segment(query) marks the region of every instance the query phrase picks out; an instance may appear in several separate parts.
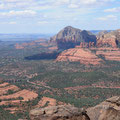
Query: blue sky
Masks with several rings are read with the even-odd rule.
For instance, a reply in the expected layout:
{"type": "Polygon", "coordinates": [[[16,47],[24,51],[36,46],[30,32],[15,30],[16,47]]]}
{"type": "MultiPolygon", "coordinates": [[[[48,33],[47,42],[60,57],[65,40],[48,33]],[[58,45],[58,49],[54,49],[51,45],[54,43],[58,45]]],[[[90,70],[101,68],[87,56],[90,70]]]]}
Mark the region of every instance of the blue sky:
{"type": "Polygon", "coordinates": [[[0,0],[0,33],[45,33],[43,34],[50,33],[57,33],[58,31],[66,26],[71,26],[87,30],[95,30],[120,29],[120,0],[0,0]]]}

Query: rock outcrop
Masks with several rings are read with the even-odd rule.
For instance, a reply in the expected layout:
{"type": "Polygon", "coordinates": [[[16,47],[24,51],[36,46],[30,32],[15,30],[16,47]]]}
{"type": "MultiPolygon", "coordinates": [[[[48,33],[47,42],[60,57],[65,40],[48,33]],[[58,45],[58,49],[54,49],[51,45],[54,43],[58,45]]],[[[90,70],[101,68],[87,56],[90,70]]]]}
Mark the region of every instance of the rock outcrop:
{"type": "Polygon", "coordinates": [[[90,120],[90,119],[85,110],[79,109],[70,105],[60,105],[58,106],[53,106],[42,108],[37,108],[33,110],[30,111],[30,116],[31,120],[90,120]]]}
{"type": "Polygon", "coordinates": [[[86,110],[74,107],[75,106],[69,105],[65,105],[51,106],[43,108],[38,108],[31,110],[29,114],[31,119],[32,120],[120,120],[120,96],[115,96],[106,100],[100,104],[94,107],[90,108],[89,108],[86,110]]]}
{"type": "Polygon", "coordinates": [[[75,47],[77,48],[72,48],[64,51],[57,57],[56,61],[66,61],[75,62],[79,62],[86,65],[93,64],[91,65],[96,65],[100,64],[101,61],[102,63],[102,59],[99,58],[93,53],[88,49],[84,49],[80,47],[75,47]]]}
{"type": "Polygon", "coordinates": [[[87,114],[89,115],[90,119],[91,120],[120,120],[120,96],[115,96],[113,97],[109,99],[108,99],[100,104],[94,107],[90,108],[87,110],[87,114]]]}
{"type": "Polygon", "coordinates": [[[97,43],[96,46],[99,47],[120,47],[120,29],[117,29],[119,30],[109,32],[104,34],[105,33],[100,33],[102,34],[98,35],[97,39],[97,43]]]}
{"type": "Polygon", "coordinates": [[[87,43],[91,42],[95,44],[94,45],[96,44],[96,36],[91,33],[88,31],[83,30],[83,31],[79,29],[71,27],[72,26],[67,26],[69,27],[66,27],[62,30],[56,35],[52,37],[50,41],[52,42],[56,42],[56,43],[58,47],[58,49],[66,49],[73,48],[77,45],[80,45],[80,43],[87,43]]]}

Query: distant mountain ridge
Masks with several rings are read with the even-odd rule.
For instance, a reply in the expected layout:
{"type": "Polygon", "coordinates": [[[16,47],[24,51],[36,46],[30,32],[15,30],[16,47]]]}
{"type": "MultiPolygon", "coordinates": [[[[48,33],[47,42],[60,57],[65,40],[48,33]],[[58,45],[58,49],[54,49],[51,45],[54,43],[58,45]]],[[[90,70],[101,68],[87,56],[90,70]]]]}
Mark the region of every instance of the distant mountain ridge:
{"type": "Polygon", "coordinates": [[[57,35],[53,36],[50,40],[52,42],[56,42],[56,43],[58,47],[58,49],[66,49],[73,48],[77,45],[80,45],[80,43],[94,43],[95,46],[96,42],[96,36],[94,35],[90,32],[85,30],[81,30],[70,26],[68,26],[66,27],[60,31],[57,35]]]}

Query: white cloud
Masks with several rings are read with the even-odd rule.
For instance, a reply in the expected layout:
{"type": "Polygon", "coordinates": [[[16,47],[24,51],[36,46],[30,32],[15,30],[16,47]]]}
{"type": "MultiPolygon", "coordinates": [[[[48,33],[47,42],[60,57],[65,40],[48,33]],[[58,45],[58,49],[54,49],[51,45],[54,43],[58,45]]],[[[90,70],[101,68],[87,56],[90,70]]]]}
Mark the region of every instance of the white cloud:
{"type": "Polygon", "coordinates": [[[13,21],[9,21],[11,22],[0,22],[0,24],[4,24],[13,25],[17,24],[17,22],[13,21]]]}
{"type": "Polygon", "coordinates": [[[81,3],[86,4],[95,4],[99,1],[97,0],[81,0],[81,3]]]}
{"type": "Polygon", "coordinates": [[[48,9],[52,8],[66,5],[67,6],[70,8],[84,7],[85,6],[92,7],[90,6],[94,7],[108,3],[114,2],[117,0],[42,0],[44,1],[40,0],[0,0],[0,9],[4,10],[5,8],[5,10],[10,9],[8,10],[17,9],[15,10],[21,9],[19,10],[24,9],[30,9],[34,10],[37,9],[39,10],[44,9],[48,9]]]}
{"type": "Polygon", "coordinates": [[[120,12],[120,7],[115,7],[117,8],[113,8],[104,10],[104,12],[120,12]]]}
{"type": "Polygon", "coordinates": [[[9,22],[9,24],[13,24],[11,25],[16,24],[17,24],[17,22],[11,21],[13,22],[9,22]]]}
{"type": "Polygon", "coordinates": [[[79,8],[79,5],[75,4],[71,4],[67,7],[70,8],[79,8]]]}
{"type": "Polygon", "coordinates": [[[113,15],[108,15],[104,17],[100,17],[96,19],[103,21],[112,20],[117,20],[117,16],[113,15]]]}
{"type": "Polygon", "coordinates": [[[24,17],[29,16],[35,16],[37,13],[36,12],[31,10],[17,11],[11,10],[13,11],[5,12],[0,12],[0,17],[12,17],[12,16],[16,17],[21,16],[26,16],[24,17]]]}
{"type": "Polygon", "coordinates": [[[50,22],[46,21],[39,21],[38,24],[48,24],[50,22]]]}
{"type": "Polygon", "coordinates": [[[56,0],[54,3],[57,5],[62,5],[69,4],[70,0],[56,0]]]}

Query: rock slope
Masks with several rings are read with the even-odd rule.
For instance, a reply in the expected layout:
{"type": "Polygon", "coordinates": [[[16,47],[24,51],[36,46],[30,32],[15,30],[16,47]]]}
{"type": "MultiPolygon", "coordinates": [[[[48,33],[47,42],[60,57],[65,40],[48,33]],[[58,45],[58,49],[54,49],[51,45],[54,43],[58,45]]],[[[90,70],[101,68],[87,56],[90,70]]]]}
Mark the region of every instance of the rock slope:
{"type": "Polygon", "coordinates": [[[96,36],[89,32],[84,30],[83,31],[79,29],[71,27],[72,26],[67,26],[69,27],[66,27],[62,30],[56,35],[52,37],[50,41],[52,42],[56,42],[58,47],[58,49],[66,49],[73,48],[77,45],[80,45],[80,43],[87,43],[91,42],[95,44],[96,44],[96,36]]]}

